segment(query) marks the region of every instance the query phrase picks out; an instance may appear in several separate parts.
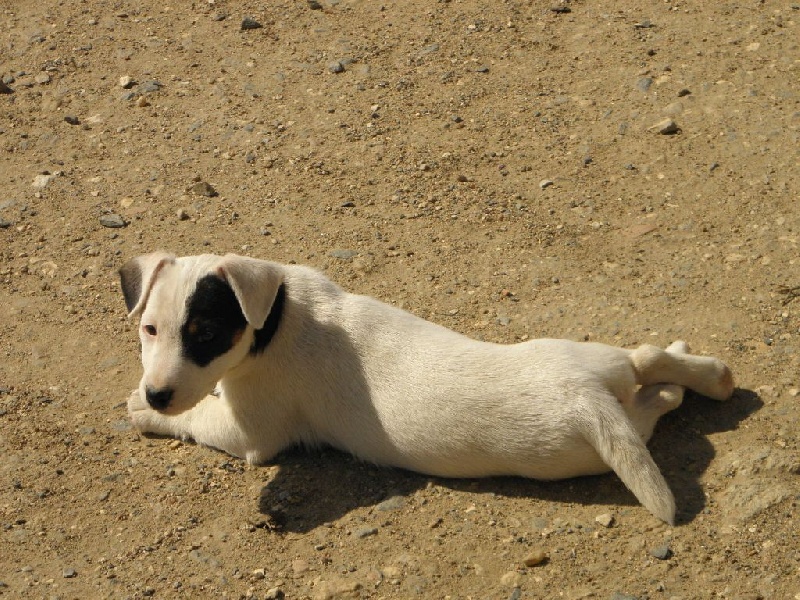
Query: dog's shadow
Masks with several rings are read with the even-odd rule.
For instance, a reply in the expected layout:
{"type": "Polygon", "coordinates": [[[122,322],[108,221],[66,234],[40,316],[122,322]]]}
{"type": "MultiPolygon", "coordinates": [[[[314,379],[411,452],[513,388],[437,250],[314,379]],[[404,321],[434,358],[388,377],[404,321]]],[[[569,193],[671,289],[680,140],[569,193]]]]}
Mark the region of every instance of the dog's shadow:
{"type": "MultiPolygon", "coordinates": [[[[439,486],[476,493],[494,493],[500,496],[536,498],[557,503],[636,505],[637,501],[614,474],[551,482],[544,482],[522,478],[456,479],[434,478],[398,469],[380,467],[361,462],[347,454],[328,449],[312,451],[293,449],[279,455],[275,461],[280,467],[276,475],[261,491],[259,510],[275,528],[289,532],[304,533],[339,519],[359,507],[374,506],[393,496],[408,496],[432,482],[439,486]]],[[[677,524],[691,522],[705,507],[705,497],[700,479],[714,457],[714,449],[706,437],[714,433],[736,429],[743,420],[764,405],[757,394],[749,390],[737,389],[733,397],[725,403],[718,403],[688,392],[682,407],[661,418],[649,447],[675,495],[678,508],[677,524]]]]}

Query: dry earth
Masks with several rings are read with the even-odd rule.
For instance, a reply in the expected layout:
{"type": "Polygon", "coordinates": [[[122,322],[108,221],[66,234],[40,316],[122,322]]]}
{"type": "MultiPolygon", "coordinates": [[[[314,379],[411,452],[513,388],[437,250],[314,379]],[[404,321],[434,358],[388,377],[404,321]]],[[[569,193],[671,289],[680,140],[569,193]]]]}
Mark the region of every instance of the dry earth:
{"type": "Polygon", "coordinates": [[[444,0],[213,2],[4,0],[0,22],[0,145],[0,596],[12,598],[604,598],[800,598],[799,470],[800,306],[800,159],[800,4],[786,1],[510,1],[444,0]],[[632,345],[687,339],[696,351],[721,356],[735,369],[739,390],[726,405],[693,396],[659,425],[651,449],[679,499],[679,524],[668,528],[649,515],[613,475],[553,483],[520,480],[448,481],[365,465],[329,450],[289,452],[273,465],[252,467],[205,447],[137,435],[127,420],[125,401],[140,374],[135,323],[126,320],[115,271],[128,258],[160,247],[184,254],[231,251],[313,265],[350,290],[373,295],[472,336],[504,343],[549,335],[632,345]],[[666,118],[673,120],[672,135],[652,127],[666,118]],[[524,561],[539,552],[547,557],[537,566],[524,561]],[[241,30],[246,16],[263,27],[241,30]]]}

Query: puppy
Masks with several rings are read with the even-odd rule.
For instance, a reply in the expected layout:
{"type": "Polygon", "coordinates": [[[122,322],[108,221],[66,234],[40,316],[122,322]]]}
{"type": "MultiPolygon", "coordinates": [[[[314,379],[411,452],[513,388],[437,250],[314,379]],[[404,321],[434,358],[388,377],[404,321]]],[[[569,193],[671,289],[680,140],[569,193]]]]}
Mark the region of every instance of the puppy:
{"type": "Polygon", "coordinates": [[[127,404],[133,422],[140,431],[189,439],[259,464],[292,444],[328,444],[366,460],[442,477],[474,477],[514,475],[540,479],[558,479],[614,471],[647,509],[667,523],[674,523],[675,507],[672,493],[645,446],[659,417],[680,405],[687,387],[715,400],[727,400],[735,389],[731,372],[719,359],[691,355],[685,342],[675,342],[664,350],[646,344],[632,351],[600,344],[544,339],[505,345],[476,341],[368,297],[347,293],[315,270],[234,255],[177,257],[160,252],[132,259],[120,269],[121,285],[130,317],[139,317],[144,376],[127,404]]]}

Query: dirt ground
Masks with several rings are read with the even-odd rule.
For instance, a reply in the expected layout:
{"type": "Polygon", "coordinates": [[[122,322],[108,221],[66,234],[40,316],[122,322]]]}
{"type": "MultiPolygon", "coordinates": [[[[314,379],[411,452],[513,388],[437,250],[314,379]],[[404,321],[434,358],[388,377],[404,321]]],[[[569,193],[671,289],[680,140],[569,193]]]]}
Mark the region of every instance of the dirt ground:
{"type": "Polygon", "coordinates": [[[800,560],[798,424],[800,420],[800,209],[800,4],[775,0],[732,2],[385,0],[134,2],[104,0],[0,2],[0,145],[0,596],[12,598],[555,598],[578,599],[800,598],[800,560]],[[271,465],[254,467],[205,447],[139,435],[130,427],[124,403],[140,377],[136,323],[127,320],[116,271],[128,258],[160,248],[184,254],[233,252],[314,266],[351,291],[369,294],[476,338],[506,343],[547,336],[630,345],[688,340],[695,352],[720,356],[733,367],[739,389],[725,405],[694,395],[660,423],[650,447],[678,499],[679,523],[671,528],[651,517],[613,475],[550,483],[512,479],[451,481],[367,465],[330,450],[288,452],[271,465]]]}

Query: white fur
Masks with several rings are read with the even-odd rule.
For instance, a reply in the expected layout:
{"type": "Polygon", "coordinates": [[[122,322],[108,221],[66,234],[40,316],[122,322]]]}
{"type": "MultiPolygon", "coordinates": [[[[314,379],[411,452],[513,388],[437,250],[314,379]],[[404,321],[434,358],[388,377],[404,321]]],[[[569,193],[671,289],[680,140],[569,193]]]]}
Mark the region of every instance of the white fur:
{"type": "Polygon", "coordinates": [[[514,475],[543,479],[557,479],[614,470],[642,503],[659,518],[672,524],[675,511],[673,496],[645,446],[659,417],[680,405],[685,386],[717,400],[726,400],[734,390],[731,372],[719,359],[689,355],[687,345],[676,341],[666,351],[646,344],[633,351],[600,344],[542,339],[507,346],[476,341],[368,297],[347,293],[315,270],[230,255],[183,257],[156,254],[134,259],[142,271],[141,296],[132,314],[158,326],[158,336],[141,335],[144,372],[140,388],[129,398],[128,407],[135,426],[145,432],[189,438],[257,463],[269,460],[282,449],[295,443],[328,444],[370,461],[443,477],[514,475]],[[241,340],[231,351],[200,369],[181,357],[180,334],[185,303],[199,277],[214,272],[230,282],[249,324],[241,340]],[[277,333],[262,354],[249,355],[254,325],[262,326],[281,281],[286,285],[285,309],[277,333]],[[175,396],[166,412],[151,410],[144,398],[144,386],[174,386],[175,396]],[[209,396],[219,381],[220,396],[209,396]]]}

